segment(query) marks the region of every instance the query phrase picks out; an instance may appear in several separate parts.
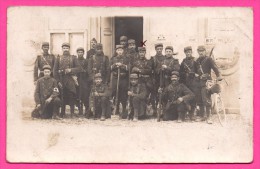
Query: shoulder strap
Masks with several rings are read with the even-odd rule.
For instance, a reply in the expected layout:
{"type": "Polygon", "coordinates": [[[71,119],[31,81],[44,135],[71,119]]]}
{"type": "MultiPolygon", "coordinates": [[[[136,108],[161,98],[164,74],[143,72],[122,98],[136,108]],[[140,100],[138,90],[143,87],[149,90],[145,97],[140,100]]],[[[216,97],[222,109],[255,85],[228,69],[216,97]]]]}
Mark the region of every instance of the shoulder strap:
{"type": "Polygon", "coordinates": [[[43,55],[40,55],[42,59],[43,59],[46,64],[50,66],[50,65],[47,61],[43,55]]]}

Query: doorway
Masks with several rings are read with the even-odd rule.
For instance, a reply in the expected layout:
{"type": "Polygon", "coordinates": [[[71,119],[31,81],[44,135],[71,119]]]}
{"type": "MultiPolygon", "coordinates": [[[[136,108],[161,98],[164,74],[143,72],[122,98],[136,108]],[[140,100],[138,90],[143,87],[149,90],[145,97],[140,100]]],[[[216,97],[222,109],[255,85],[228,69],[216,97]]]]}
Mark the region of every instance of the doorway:
{"type": "Polygon", "coordinates": [[[141,45],[142,40],[143,42],[143,17],[115,17],[115,43],[114,45],[120,44],[120,36],[124,36],[123,35],[128,37],[128,39],[134,39],[136,42],[136,47],[142,46],[141,45]]]}

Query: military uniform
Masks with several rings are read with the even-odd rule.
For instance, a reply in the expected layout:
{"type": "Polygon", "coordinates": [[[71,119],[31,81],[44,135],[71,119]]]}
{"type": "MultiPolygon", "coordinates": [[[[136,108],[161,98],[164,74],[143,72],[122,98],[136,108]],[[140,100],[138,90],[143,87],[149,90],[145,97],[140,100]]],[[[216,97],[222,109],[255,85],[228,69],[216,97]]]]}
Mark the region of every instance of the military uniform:
{"type": "MultiPolygon", "coordinates": [[[[97,84],[92,86],[91,93],[90,106],[93,110],[94,116],[94,118],[101,118],[102,121],[106,119],[111,117],[111,107],[110,103],[109,98],[111,95],[110,89],[109,91],[107,84],[102,83],[98,85],[97,84]],[[98,94],[98,96],[96,96],[95,97],[94,92],[97,92],[98,94]]],[[[95,80],[96,78],[100,78],[102,77],[100,73],[99,73],[95,75],[95,80]]]]}
{"type": "MultiPolygon", "coordinates": [[[[42,111],[41,117],[45,119],[48,119],[58,115],[59,111],[60,101],[59,96],[58,98],[59,92],[57,82],[54,78],[50,77],[41,77],[41,78],[37,80],[36,88],[35,90],[34,97],[36,105],[40,105],[41,113],[42,111]],[[46,103],[47,98],[51,98],[51,102],[50,103],[46,103]]],[[[42,70],[47,69],[51,70],[51,68],[49,65],[45,65],[42,70]]]]}
{"type": "MultiPolygon", "coordinates": [[[[120,104],[121,102],[123,110],[121,115],[120,113],[120,117],[124,117],[126,112],[127,97],[127,93],[129,84],[129,58],[128,58],[124,55],[120,56],[116,56],[112,58],[111,57],[110,63],[111,67],[112,79],[112,97],[115,97],[116,95],[118,75],[118,69],[120,69],[120,73],[119,86],[118,104],[116,103],[117,106],[119,106],[119,102],[120,104]],[[120,63],[123,64],[119,67],[116,66],[116,63],[120,63]]],[[[124,48],[123,47],[122,45],[116,45],[116,49],[120,48],[124,48]]],[[[119,107],[117,107],[116,110],[118,111],[119,109],[119,107]]],[[[120,112],[115,112],[118,114],[120,112]]]]}
{"type": "MultiPolygon", "coordinates": [[[[163,63],[165,59],[165,56],[164,55],[160,55],[156,54],[156,55],[151,57],[152,67],[153,74],[151,75],[153,76],[154,90],[155,91],[152,96],[153,100],[155,100],[157,106],[158,102],[158,90],[160,86],[160,73],[163,63]]],[[[157,44],[155,44],[155,49],[160,46],[163,47],[163,44],[159,43],[157,44]]]]}
{"type": "MultiPolygon", "coordinates": [[[[167,66],[166,69],[164,69],[163,73],[164,79],[163,83],[164,82],[163,86],[165,86],[165,87],[169,85],[171,80],[170,79],[172,70],[173,71],[179,71],[180,69],[180,67],[179,60],[175,58],[171,57],[169,57],[165,56],[165,60],[164,58],[162,65],[166,65],[167,66]]],[[[173,51],[173,47],[172,46],[168,46],[164,49],[166,50],[169,49],[173,51]]],[[[175,56],[175,53],[174,54],[175,56]]]]}
{"type": "MultiPolygon", "coordinates": [[[[92,47],[91,49],[87,51],[86,58],[87,60],[91,58],[95,53],[95,48],[92,47]]],[[[97,41],[94,37],[91,41],[95,42],[96,44],[97,42],[97,41]]]]}
{"type": "MultiPolygon", "coordinates": [[[[58,56],[55,62],[54,69],[54,75],[55,79],[62,84],[62,101],[63,101],[62,105],[61,116],[65,116],[65,105],[70,105],[71,115],[75,114],[74,113],[74,107],[76,99],[76,88],[78,85],[76,74],[80,72],[80,65],[79,65],[77,57],[73,55],[61,55],[63,56],[58,56]],[[71,72],[67,73],[66,72],[67,68],[71,70],[71,72]]],[[[66,46],[70,47],[71,46],[67,43],[63,43],[61,47],[66,46]]]]}
{"type": "MultiPolygon", "coordinates": [[[[189,112],[189,113],[191,120],[194,120],[194,115],[197,103],[201,102],[201,90],[200,79],[197,75],[196,73],[197,71],[197,64],[194,57],[190,56],[192,57],[188,57],[184,58],[181,64],[180,69],[180,82],[187,86],[195,95],[195,98],[190,101],[190,105],[191,105],[189,112]]],[[[189,51],[189,50],[192,51],[192,47],[190,46],[188,46],[184,48],[184,52],[189,51]]]]}
{"type": "MultiPolygon", "coordinates": [[[[133,65],[133,63],[134,63],[137,58],[138,60],[138,54],[135,49],[129,49],[128,47],[126,54],[126,55],[129,59],[130,60],[130,64],[133,65]]],[[[129,39],[128,41],[128,45],[131,44],[135,44],[135,40],[133,39],[129,39]]]]}
{"type": "MultiPolygon", "coordinates": [[[[91,83],[92,83],[95,74],[97,73],[101,73],[103,83],[108,84],[109,84],[110,80],[110,69],[109,60],[108,56],[107,56],[102,53],[101,55],[96,55],[98,54],[93,55],[88,61],[88,73],[91,83]]],[[[102,48],[102,44],[98,44],[97,43],[96,48],[102,48]]]]}
{"type": "MultiPolygon", "coordinates": [[[[133,118],[134,118],[134,121],[137,121],[139,117],[144,117],[146,113],[146,100],[147,92],[146,87],[144,83],[140,83],[140,80],[136,85],[131,84],[129,91],[133,93],[132,97],[131,95],[130,98],[130,106],[132,109],[132,111],[130,115],[130,119],[133,118]]],[[[130,77],[130,79],[138,79],[138,75],[136,74],[131,74],[130,77]]]]}
{"type": "MultiPolygon", "coordinates": [[[[155,95],[154,84],[152,78],[152,61],[145,58],[146,57],[142,58],[138,56],[138,59],[135,59],[134,64],[133,62],[133,67],[131,72],[134,73],[138,74],[139,78],[139,82],[143,84],[145,84],[147,91],[147,97],[148,99],[149,95],[155,95]]],[[[147,103],[149,104],[149,102],[151,103],[154,110],[155,111],[156,107],[154,98],[151,97],[148,101],[147,103]]],[[[146,51],[145,47],[138,47],[138,51],[146,51]]],[[[155,113],[157,112],[153,112],[155,113]]]]}
{"type": "MultiPolygon", "coordinates": [[[[51,72],[54,66],[55,58],[56,57],[52,54],[48,54],[50,53],[46,54],[38,55],[35,62],[34,69],[34,82],[36,82],[39,78],[43,77],[43,68],[45,65],[49,65],[51,68],[51,72]]],[[[49,46],[49,43],[47,42],[45,42],[41,45],[44,46],[49,46]]],[[[53,74],[50,75],[53,76],[53,74]]]]}
{"type": "MultiPolygon", "coordinates": [[[[173,84],[172,83],[170,84],[163,90],[162,97],[163,102],[166,106],[164,112],[163,119],[166,120],[176,120],[178,117],[178,121],[182,119],[183,119],[187,109],[187,106],[186,106],[190,100],[194,98],[194,95],[191,90],[187,88],[184,84],[177,82],[173,84]],[[177,99],[181,98],[184,100],[181,102],[177,99]]],[[[179,73],[175,71],[171,74],[174,75],[179,76],[179,73]]]]}
{"type": "MultiPolygon", "coordinates": [[[[85,113],[89,108],[89,97],[91,89],[89,78],[88,79],[87,66],[88,66],[87,59],[86,59],[83,57],[78,57],[78,61],[80,66],[80,72],[77,74],[78,80],[79,85],[77,89],[78,89],[77,92],[78,98],[80,101],[79,110],[79,114],[82,114],[83,112],[83,103],[85,107],[85,113]]],[[[84,53],[84,49],[82,48],[78,48],[77,51],[82,50],[84,53]]]]}
{"type": "MultiPolygon", "coordinates": [[[[197,72],[200,76],[201,90],[201,98],[199,103],[200,109],[199,116],[202,117],[202,121],[203,120],[207,119],[207,121],[210,125],[212,123],[211,118],[211,95],[207,88],[206,87],[206,81],[212,79],[211,76],[211,70],[213,70],[218,78],[221,78],[221,75],[219,70],[216,64],[212,58],[207,56],[201,56],[196,60],[197,68],[197,72]]],[[[198,51],[206,51],[206,48],[203,46],[198,46],[198,51]]]]}

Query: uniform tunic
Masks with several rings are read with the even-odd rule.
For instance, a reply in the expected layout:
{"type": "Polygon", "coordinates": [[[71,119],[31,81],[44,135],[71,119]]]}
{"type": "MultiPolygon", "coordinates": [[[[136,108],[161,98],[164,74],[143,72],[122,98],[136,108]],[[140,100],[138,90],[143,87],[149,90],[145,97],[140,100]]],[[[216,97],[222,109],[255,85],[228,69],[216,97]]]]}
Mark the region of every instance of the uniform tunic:
{"type": "Polygon", "coordinates": [[[162,99],[165,105],[166,105],[164,113],[164,120],[170,120],[177,119],[178,115],[178,112],[180,112],[184,113],[185,111],[186,105],[190,100],[194,98],[194,95],[191,90],[187,88],[184,84],[177,82],[176,84],[172,84],[172,83],[165,88],[162,94],[162,99]],[[181,97],[183,98],[183,102],[179,103],[177,100],[181,97]]]}
{"type": "Polygon", "coordinates": [[[134,93],[134,96],[131,96],[130,99],[130,106],[133,108],[134,112],[134,116],[138,117],[142,116],[146,114],[146,98],[147,92],[145,84],[140,83],[135,86],[131,86],[130,91],[134,93]]]}
{"type": "Polygon", "coordinates": [[[51,77],[45,78],[47,77],[41,77],[37,82],[35,91],[34,96],[35,101],[36,105],[40,104],[41,105],[41,109],[43,113],[43,118],[51,118],[53,113],[53,111],[58,111],[58,107],[60,106],[60,99],[58,98],[59,92],[57,85],[57,81],[53,78],[51,77]],[[48,98],[49,98],[52,98],[52,100],[47,106],[45,102],[48,98]]]}
{"type": "Polygon", "coordinates": [[[88,64],[87,66],[87,60],[83,57],[78,57],[78,61],[80,66],[80,72],[77,74],[79,86],[78,89],[79,89],[78,92],[78,96],[81,101],[86,105],[87,104],[88,106],[88,99],[90,92],[90,86],[88,77],[87,68],[88,64]]]}
{"type": "MultiPolygon", "coordinates": [[[[48,65],[53,69],[55,60],[55,56],[51,54],[46,54],[48,55],[38,55],[36,61],[35,60],[34,71],[34,81],[36,81],[41,77],[43,77],[43,66],[48,65]],[[40,74],[39,72],[40,70],[40,74]]],[[[52,74],[51,75],[52,77],[52,74]]]]}
{"type": "Polygon", "coordinates": [[[111,92],[106,84],[101,84],[92,87],[91,92],[90,107],[94,107],[95,105],[95,117],[100,119],[101,115],[106,117],[110,117],[111,113],[111,107],[109,99],[110,95],[111,97],[111,92]],[[95,91],[102,95],[103,96],[95,96],[93,95],[95,91]]]}
{"type": "Polygon", "coordinates": [[[108,84],[110,81],[110,70],[109,59],[107,55],[101,54],[103,55],[93,55],[88,61],[88,73],[90,81],[93,81],[93,78],[96,73],[101,73],[103,83],[108,84]]]}

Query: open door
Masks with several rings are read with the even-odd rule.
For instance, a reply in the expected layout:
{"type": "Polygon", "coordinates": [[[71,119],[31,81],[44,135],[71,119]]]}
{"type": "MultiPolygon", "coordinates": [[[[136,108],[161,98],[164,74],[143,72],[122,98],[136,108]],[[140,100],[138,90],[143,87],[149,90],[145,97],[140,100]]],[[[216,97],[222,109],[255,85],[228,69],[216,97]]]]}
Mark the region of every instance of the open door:
{"type": "Polygon", "coordinates": [[[136,42],[136,47],[142,46],[141,45],[142,40],[143,42],[143,17],[115,17],[115,45],[116,45],[120,43],[120,36],[122,36],[124,35],[128,37],[128,39],[134,39],[136,42]]]}

